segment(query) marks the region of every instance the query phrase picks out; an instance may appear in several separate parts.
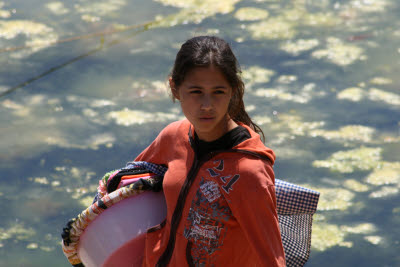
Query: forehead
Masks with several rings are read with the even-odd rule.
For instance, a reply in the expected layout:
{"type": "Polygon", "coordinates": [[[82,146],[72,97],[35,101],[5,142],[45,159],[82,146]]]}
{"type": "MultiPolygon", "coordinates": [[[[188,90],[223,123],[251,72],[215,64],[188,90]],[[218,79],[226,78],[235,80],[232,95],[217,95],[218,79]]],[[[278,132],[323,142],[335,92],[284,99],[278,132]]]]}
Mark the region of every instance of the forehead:
{"type": "Polygon", "coordinates": [[[183,82],[183,84],[189,85],[192,84],[217,85],[229,86],[229,83],[222,71],[217,67],[213,66],[208,66],[210,67],[196,67],[192,69],[187,73],[183,82]]]}

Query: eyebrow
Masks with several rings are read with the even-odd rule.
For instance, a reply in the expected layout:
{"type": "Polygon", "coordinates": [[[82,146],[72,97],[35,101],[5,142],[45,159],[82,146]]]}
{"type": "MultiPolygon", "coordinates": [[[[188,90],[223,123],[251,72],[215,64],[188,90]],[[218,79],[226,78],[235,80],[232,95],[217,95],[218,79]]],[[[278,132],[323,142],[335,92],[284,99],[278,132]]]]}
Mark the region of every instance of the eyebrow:
{"type": "MultiPolygon", "coordinates": [[[[188,89],[203,89],[203,87],[196,85],[192,85],[188,87],[186,88],[188,89]]],[[[212,89],[227,89],[227,87],[222,85],[218,85],[211,88],[212,89]]]]}

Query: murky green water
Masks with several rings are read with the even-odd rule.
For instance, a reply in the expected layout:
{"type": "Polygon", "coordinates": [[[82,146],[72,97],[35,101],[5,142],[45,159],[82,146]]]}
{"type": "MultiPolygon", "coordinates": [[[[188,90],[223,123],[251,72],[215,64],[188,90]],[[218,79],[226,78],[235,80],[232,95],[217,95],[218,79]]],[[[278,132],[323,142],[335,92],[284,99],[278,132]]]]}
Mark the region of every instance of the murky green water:
{"type": "Polygon", "coordinates": [[[400,266],[400,196],[400,123],[400,64],[400,2],[393,0],[243,0],[200,1],[168,0],[147,1],[107,0],[92,1],[86,0],[57,2],[45,1],[1,0],[0,7],[0,266],[70,266],[61,251],[60,232],[67,220],[75,216],[89,204],[97,187],[97,181],[106,171],[121,167],[144,149],[165,125],[182,117],[178,104],[171,103],[166,92],[166,79],[179,46],[186,39],[199,34],[217,34],[230,42],[241,63],[247,87],[246,103],[248,111],[263,128],[267,138],[267,144],[276,151],[278,158],[275,168],[276,177],[321,191],[321,198],[313,229],[312,254],[307,266],[400,266]]]}

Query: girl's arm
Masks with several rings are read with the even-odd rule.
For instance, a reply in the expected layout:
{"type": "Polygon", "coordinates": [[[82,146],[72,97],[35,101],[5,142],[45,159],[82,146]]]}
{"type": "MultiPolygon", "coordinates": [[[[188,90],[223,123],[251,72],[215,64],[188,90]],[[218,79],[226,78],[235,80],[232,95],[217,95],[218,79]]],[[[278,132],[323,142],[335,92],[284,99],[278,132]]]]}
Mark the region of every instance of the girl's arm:
{"type": "Polygon", "coordinates": [[[223,192],[228,201],[230,207],[234,216],[237,220],[250,244],[258,256],[259,262],[266,266],[285,266],[285,259],[276,209],[276,201],[274,181],[274,174],[271,166],[268,162],[264,164],[242,164],[239,166],[244,166],[244,170],[240,169],[240,177],[234,186],[234,189],[227,192],[223,192]]]}

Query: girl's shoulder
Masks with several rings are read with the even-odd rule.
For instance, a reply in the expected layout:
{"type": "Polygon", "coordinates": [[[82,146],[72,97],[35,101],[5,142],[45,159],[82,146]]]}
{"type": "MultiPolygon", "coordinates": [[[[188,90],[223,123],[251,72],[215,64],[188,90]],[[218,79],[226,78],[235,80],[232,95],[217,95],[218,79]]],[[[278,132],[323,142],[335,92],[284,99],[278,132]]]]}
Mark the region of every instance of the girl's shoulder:
{"type": "Polygon", "coordinates": [[[171,123],[164,128],[160,133],[158,137],[158,138],[175,140],[180,138],[181,137],[187,137],[190,127],[190,123],[188,120],[184,119],[185,120],[176,121],[171,123]]]}

